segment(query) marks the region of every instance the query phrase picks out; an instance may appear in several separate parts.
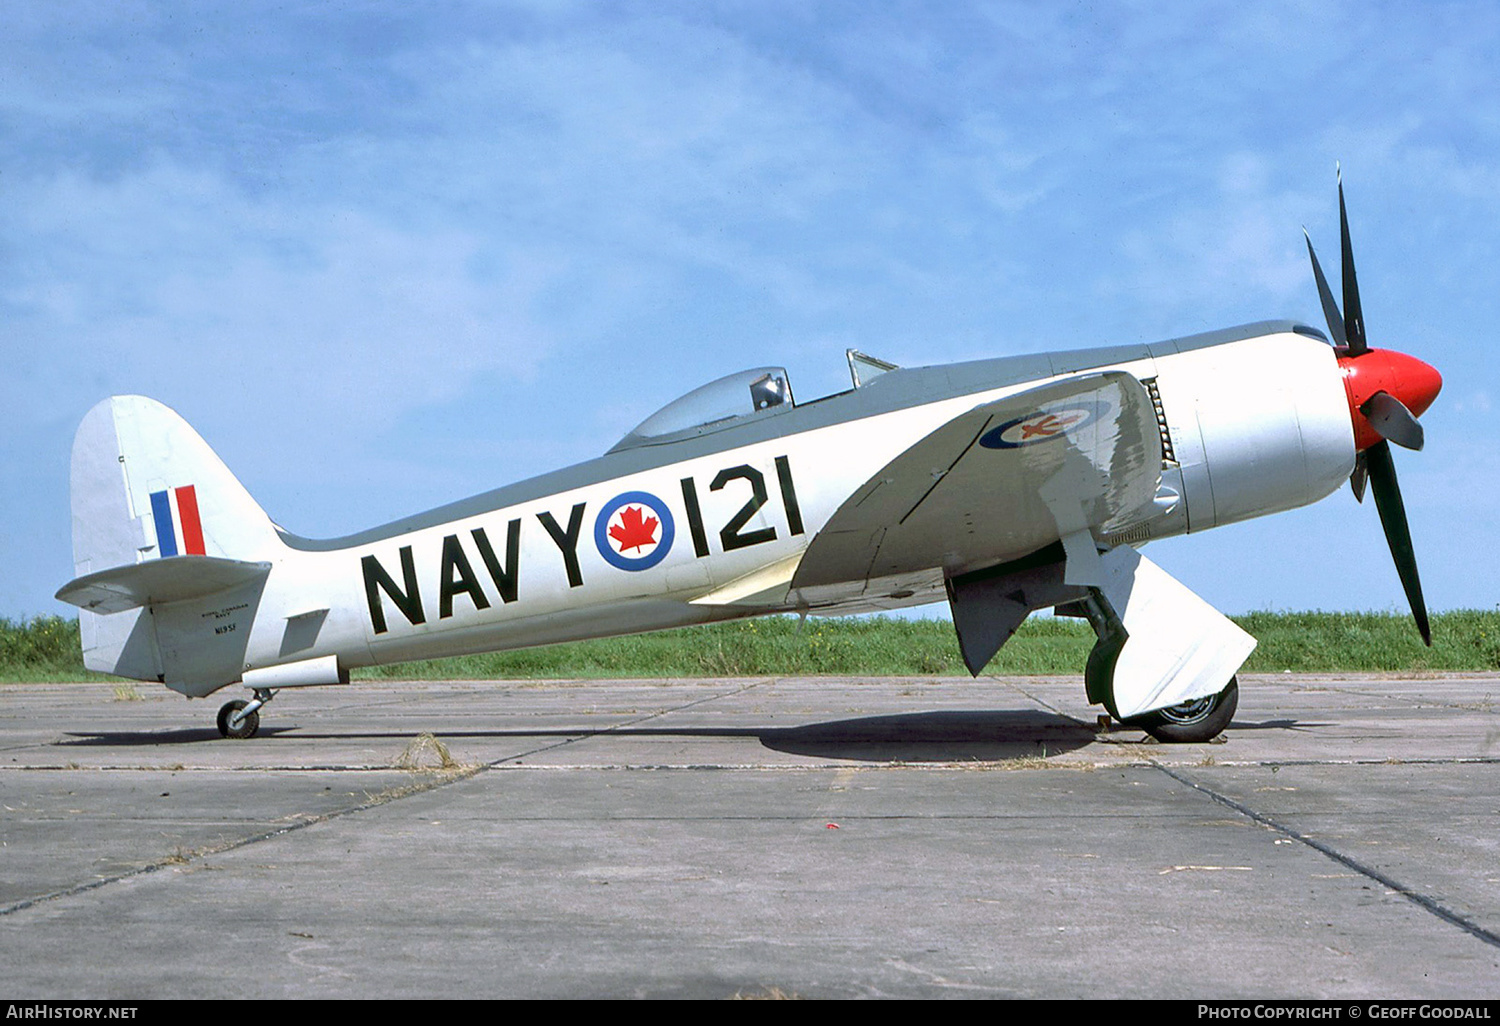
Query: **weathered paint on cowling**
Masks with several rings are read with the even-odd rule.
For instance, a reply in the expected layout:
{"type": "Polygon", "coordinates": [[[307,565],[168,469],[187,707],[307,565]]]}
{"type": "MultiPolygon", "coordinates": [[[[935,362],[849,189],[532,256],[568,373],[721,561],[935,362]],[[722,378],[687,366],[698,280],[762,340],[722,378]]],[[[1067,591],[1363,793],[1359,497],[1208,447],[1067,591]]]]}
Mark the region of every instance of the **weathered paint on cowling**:
{"type": "Polygon", "coordinates": [[[1156,354],[1158,386],[1182,472],[1189,531],[1199,531],[1309,504],[1331,494],[1351,475],[1355,460],[1354,437],[1340,371],[1333,349],[1324,342],[1291,331],[1186,352],[1156,354]]]}

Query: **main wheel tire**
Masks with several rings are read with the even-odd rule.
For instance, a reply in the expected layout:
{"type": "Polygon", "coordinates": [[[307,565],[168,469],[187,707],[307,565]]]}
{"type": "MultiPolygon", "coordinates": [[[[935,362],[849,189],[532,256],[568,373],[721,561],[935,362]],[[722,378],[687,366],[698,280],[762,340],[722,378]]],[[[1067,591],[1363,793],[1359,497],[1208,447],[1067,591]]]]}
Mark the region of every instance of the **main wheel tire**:
{"type": "Polygon", "coordinates": [[[1130,725],[1140,727],[1163,743],[1200,743],[1209,741],[1220,734],[1230,723],[1237,708],[1238,698],[1237,678],[1233,676],[1225,689],[1215,695],[1156,711],[1127,721],[1130,725]]]}
{"type": "Polygon", "coordinates": [[[231,727],[230,721],[231,715],[249,705],[245,700],[234,700],[225,704],[218,713],[217,724],[222,737],[226,738],[245,739],[255,736],[259,726],[259,711],[253,711],[243,718],[238,727],[231,727]]]}

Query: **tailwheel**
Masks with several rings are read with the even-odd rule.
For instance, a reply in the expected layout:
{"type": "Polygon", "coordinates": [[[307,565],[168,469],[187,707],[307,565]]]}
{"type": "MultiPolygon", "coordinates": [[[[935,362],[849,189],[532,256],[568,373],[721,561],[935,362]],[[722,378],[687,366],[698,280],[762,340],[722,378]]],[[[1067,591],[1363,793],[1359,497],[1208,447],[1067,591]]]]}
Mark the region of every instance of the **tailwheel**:
{"type": "Polygon", "coordinates": [[[244,700],[234,700],[225,704],[218,712],[217,723],[220,734],[225,738],[246,739],[254,736],[259,728],[259,715],[257,711],[243,712],[249,703],[244,700]]]}
{"type": "Polygon", "coordinates": [[[221,707],[217,719],[218,728],[223,738],[246,739],[255,736],[260,725],[259,709],[274,696],[276,692],[266,688],[256,688],[252,701],[232,700],[221,707]]]}
{"type": "Polygon", "coordinates": [[[1232,677],[1226,688],[1216,694],[1152,712],[1126,721],[1127,725],[1139,727],[1163,743],[1204,743],[1216,737],[1229,725],[1237,708],[1238,698],[1237,677],[1232,677]]]}

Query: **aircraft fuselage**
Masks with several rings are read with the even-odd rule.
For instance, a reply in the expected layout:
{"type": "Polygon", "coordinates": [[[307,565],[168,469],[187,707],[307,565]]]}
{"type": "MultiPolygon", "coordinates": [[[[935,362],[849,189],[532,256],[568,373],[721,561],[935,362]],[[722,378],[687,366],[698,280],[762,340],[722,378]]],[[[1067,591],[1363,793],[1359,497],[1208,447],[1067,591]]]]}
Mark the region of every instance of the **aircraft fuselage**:
{"type": "MultiPolygon", "coordinates": [[[[353,537],[319,543],[283,534],[287,547],[270,574],[244,655],[247,670],[334,655],[344,668],[672,627],[771,612],[845,613],[894,608],[942,599],[943,578],[1023,555],[1038,545],[1034,525],[988,523],[978,545],[956,546],[941,563],[911,571],[808,589],[790,587],[798,556],[850,494],[917,440],[974,406],[1083,371],[1120,370],[1152,384],[1166,443],[1158,502],[1109,539],[1137,544],[1310,503],[1339,487],[1354,465],[1352,432],[1329,345],[1285,324],[1265,325],[1171,342],[894,371],[855,390],[621,451],[353,537]],[[318,608],[329,610],[306,647],[288,647],[286,622],[318,608]]],[[[1036,439],[1056,427],[1043,418],[1029,428],[1036,439]]]]}

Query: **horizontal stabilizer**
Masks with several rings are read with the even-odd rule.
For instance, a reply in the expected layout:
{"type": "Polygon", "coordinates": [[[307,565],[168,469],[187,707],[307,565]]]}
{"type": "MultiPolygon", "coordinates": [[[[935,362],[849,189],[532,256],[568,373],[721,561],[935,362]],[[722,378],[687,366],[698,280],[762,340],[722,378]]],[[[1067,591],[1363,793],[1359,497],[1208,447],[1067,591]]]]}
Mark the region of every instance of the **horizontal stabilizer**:
{"type": "Polygon", "coordinates": [[[248,562],[212,556],[184,555],[150,560],[137,564],[121,566],[85,575],[70,582],[56,593],[56,598],[95,613],[104,614],[204,597],[267,577],[271,566],[269,562],[248,562]]]}

